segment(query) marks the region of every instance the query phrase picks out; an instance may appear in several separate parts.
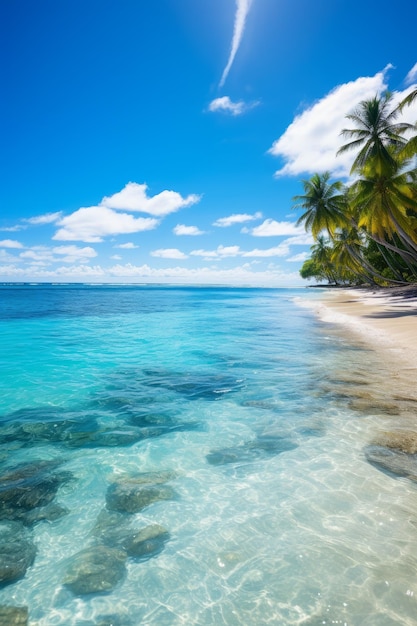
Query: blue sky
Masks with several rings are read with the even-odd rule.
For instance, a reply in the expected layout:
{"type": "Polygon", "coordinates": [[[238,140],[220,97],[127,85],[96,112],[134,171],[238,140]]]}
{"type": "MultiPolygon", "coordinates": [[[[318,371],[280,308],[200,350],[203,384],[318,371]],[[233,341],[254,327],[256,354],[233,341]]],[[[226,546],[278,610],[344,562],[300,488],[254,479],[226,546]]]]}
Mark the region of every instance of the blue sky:
{"type": "MultiPolygon", "coordinates": [[[[0,5],[1,87],[1,114],[0,281],[144,282],[286,286],[304,284],[297,273],[311,246],[310,236],[296,224],[297,214],[292,208],[292,197],[302,192],[301,180],[328,169],[339,179],[347,176],[353,155],[336,158],[341,129],[350,125],[344,117],[361,101],[389,88],[398,100],[417,84],[417,52],[412,25],[417,23],[417,4],[344,0],[156,0],[3,0],[0,5]]],[[[417,105],[404,111],[407,121],[417,121],[417,105]]]]}

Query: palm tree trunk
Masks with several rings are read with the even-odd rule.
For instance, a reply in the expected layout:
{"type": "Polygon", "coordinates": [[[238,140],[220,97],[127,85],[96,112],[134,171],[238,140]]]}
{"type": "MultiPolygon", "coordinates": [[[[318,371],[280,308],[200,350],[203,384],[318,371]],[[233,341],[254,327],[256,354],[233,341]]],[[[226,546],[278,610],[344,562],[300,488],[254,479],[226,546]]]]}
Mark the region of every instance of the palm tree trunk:
{"type": "Polygon", "coordinates": [[[380,244],[376,244],[379,252],[383,258],[385,262],[389,268],[393,273],[396,279],[400,280],[404,280],[404,278],[398,267],[398,263],[394,263],[391,255],[387,248],[385,248],[380,244]]]}
{"type": "Polygon", "coordinates": [[[409,236],[407,232],[403,230],[403,229],[398,222],[390,209],[388,208],[389,215],[392,222],[396,229],[399,236],[407,245],[413,252],[417,253],[417,243],[413,241],[413,239],[409,236]]]}
{"type": "Polygon", "coordinates": [[[407,282],[403,280],[399,281],[393,279],[389,279],[380,274],[367,262],[349,246],[346,247],[353,258],[373,277],[375,277],[384,282],[389,282],[395,284],[399,284],[403,285],[407,282]]]}

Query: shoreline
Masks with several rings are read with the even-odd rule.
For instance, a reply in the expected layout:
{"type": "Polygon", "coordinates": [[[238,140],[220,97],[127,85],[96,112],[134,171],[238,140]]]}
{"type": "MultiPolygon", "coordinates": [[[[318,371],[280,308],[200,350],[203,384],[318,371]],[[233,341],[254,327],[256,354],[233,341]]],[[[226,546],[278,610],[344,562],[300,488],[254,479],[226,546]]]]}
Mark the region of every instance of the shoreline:
{"type": "Polygon", "coordinates": [[[408,373],[411,378],[408,382],[410,387],[416,386],[417,376],[417,286],[412,285],[404,287],[384,288],[340,288],[336,290],[323,288],[324,291],[315,302],[315,310],[321,320],[343,326],[375,351],[379,352],[388,367],[392,364],[408,373]],[[411,370],[415,370],[414,377],[411,370]]]}
{"type": "Polygon", "coordinates": [[[417,464],[415,458],[417,449],[417,287],[409,288],[349,288],[324,291],[313,303],[315,312],[322,321],[332,324],[337,334],[359,343],[373,352],[377,359],[364,360],[361,374],[366,388],[363,394],[358,387],[352,394],[350,405],[365,415],[373,415],[374,420],[373,435],[368,443],[372,447],[368,460],[373,464],[394,476],[408,478],[417,483],[417,464]]]}

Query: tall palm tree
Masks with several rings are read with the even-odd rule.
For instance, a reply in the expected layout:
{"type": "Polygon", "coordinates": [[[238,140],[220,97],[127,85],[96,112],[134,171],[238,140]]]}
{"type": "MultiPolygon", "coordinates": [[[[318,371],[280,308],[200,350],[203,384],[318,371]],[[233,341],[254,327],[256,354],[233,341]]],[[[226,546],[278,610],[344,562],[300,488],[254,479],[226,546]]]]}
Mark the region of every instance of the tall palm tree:
{"type": "Polygon", "coordinates": [[[337,228],[346,224],[346,218],[343,211],[345,201],[345,197],[343,193],[343,184],[339,181],[329,183],[330,175],[330,171],[323,174],[316,173],[308,180],[301,180],[305,191],[304,195],[297,195],[293,197],[294,204],[292,208],[296,209],[303,208],[304,212],[297,221],[297,225],[304,224],[306,230],[311,232],[316,241],[320,233],[326,230],[332,238],[337,228]]]}
{"type": "Polygon", "coordinates": [[[402,134],[413,127],[410,123],[394,123],[399,113],[398,107],[391,109],[392,94],[387,93],[383,96],[373,98],[369,100],[362,101],[352,113],[346,116],[350,120],[355,123],[356,128],[342,130],[340,134],[353,140],[339,148],[337,154],[342,154],[351,150],[359,150],[351,169],[351,173],[360,172],[367,163],[372,160],[376,169],[382,173],[386,167],[392,167],[395,161],[391,148],[399,149],[407,143],[402,134]]]}

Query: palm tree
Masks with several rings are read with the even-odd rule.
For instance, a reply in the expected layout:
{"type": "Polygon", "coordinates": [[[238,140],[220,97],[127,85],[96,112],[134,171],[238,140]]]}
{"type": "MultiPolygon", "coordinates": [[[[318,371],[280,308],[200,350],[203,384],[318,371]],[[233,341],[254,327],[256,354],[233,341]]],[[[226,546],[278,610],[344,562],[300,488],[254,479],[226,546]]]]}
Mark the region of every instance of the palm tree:
{"type": "Polygon", "coordinates": [[[358,227],[363,228],[380,243],[384,243],[387,239],[391,239],[397,234],[414,261],[417,261],[417,196],[412,182],[407,172],[394,160],[393,164],[382,173],[377,169],[373,167],[374,161],[364,165],[362,177],[354,183],[350,189],[351,197],[351,204],[358,216],[358,227]]]}
{"type": "Polygon", "coordinates": [[[375,278],[384,283],[388,282],[400,284],[404,284],[405,280],[399,280],[388,278],[377,271],[365,257],[367,248],[365,235],[353,228],[344,228],[337,232],[333,244],[333,250],[332,259],[338,269],[339,266],[346,267],[352,272],[363,280],[369,281],[375,284],[375,278]]]}
{"type": "Polygon", "coordinates": [[[305,191],[304,195],[298,195],[293,197],[294,204],[292,208],[296,209],[301,208],[305,210],[297,221],[297,225],[304,223],[306,230],[311,232],[316,241],[320,233],[326,230],[332,238],[337,227],[342,226],[346,223],[346,218],[343,212],[345,197],[342,193],[343,189],[343,184],[339,181],[329,184],[330,172],[326,172],[323,174],[316,173],[308,180],[301,180],[305,191]]]}
{"type": "Polygon", "coordinates": [[[329,283],[337,283],[337,277],[332,259],[332,248],[328,239],[326,239],[324,235],[318,235],[316,243],[311,247],[312,257],[313,261],[321,268],[324,275],[329,283]]]}
{"type": "Polygon", "coordinates": [[[369,161],[373,161],[375,169],[382,173],[388,167],[392,167],[395,161],[391,148],[399,149],[405,145],[406,141],[402,135],[405,131],[414,128],[410,123],[394,123],[399,113],[398,107],[390,110],[392,94],[386,92],[384,96],[362,101],[354,111],[346,117],[355,123],[356,128],[342,130],[341,135],[354,139],[341,147],[336,154],[341,154],[354,149],[360,149],[351,167],[351,173],[360,172],[369,161]]]}
{"type": "MultiPolygon", "coordinates": [[[[413,137],[411,137],[405,145],[400,151],[400,155],[406,158],[410,158],[417,154],[417,128],[417,124],[415,124],[414,129],[416,133],[413,137]]],[[[408,94],[400,103],[398,106],[398,111],[402,112],[405,106],[410,106],[417,98],[417,88],[408,94]]]]}

